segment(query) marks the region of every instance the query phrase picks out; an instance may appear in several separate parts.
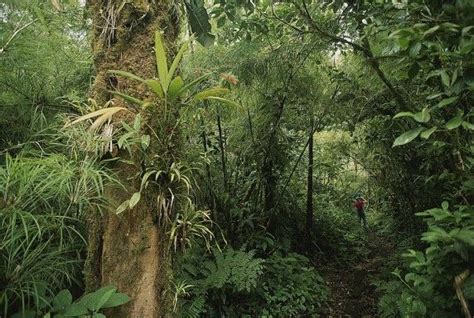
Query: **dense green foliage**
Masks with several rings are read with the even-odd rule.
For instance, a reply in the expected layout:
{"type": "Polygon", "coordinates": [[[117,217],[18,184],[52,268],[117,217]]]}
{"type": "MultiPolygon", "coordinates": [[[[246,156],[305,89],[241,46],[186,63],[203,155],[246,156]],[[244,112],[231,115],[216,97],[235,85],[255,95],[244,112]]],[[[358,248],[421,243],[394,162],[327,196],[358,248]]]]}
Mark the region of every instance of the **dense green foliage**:
{"type": "Polygon", "coordinates": [[[35,132],[41,129],[47,120],[59,112],[68,111],[68,101],[81,100],[86,96],[92,70],[85,22],[82,18],[83,10],[76,5],[66,5],[60,15],[48,1],[5,0],[0,5],[1,14],[0,27],[1,40],[0,49],[0,85],[1,89],[0,100],[2,107],[0,142],[2,148],[13,146],[25,141],[35,132]]]}
{"type": "Polygon", "coordinates": [[[117,292],[113,286],[106,286],[94,292],[83,295],[80,299],[73,302],[73,298],[69,290],[61,290],[58,294],[51,298],[39,299],[35,309],[22,310],[12,315],[13,318],[24,317],[48,317],[53,316],[58,318],[71,317],[107,317],[100,312],[105,309],[119,306],[128,302],[129,298],[127,295],[117,292]]]}
{"type": "Polygon", "coordinates": [[[217,316],[324,316],[337,310],[334,298],[338,291],[327,285],[331,265],[354,273],[360,261],[374,258],[371,241],[391,242],[375,278],[364,278],[377,286],[379,317],[460,317],[474,310],[474,235],[473,178],[474,4],[468,0],[426,1],[193,1],[175,1],[184,14],[182,44],[166,48],[158,29],[155,36],[156,77],[143,79],[122,69],[108,73],[135,82],[137,89],[109,91],[114,99],[102,106],[87,98],[92,72],[84,8],[73,1],[5,1],[0,4],[0,279],[0,307],[5,317],[28,309],[61,318],[71,305],[83,315],[102,317],[100,311],[114,297],[113,305],[121,305],[129,299],[109,286],[72,303],[72,297],[83,294],[82,268],[87,249],[85,220],[93,210],[121,214],[149,202],[155,225],[164,233],[169,281],[165,293],[170,314],[186,317],[217,316]],[[360,194],[368,200],[369,232],[360,226],[351,201],[360,194]],[[116,180],[114,167],[131,167],[131,178],[116,180]],[[106,189],[122,186],[128,195],[114,199],[106,189]],[[99,303],[87,303],[92,298],[105,298],[99,303]]]}
{"type": "Polygon", "coordinates": [[[0,191],[2,195],[0,208],[2,241],[1,246],[2,260],[0,264],[2,288],[1,300],[2,310],[6,314],[10,308],[30,306],[34,303],[38,304],[38,297],[52,296],[59,288],[80,285],[82,254],[85,247],[85,231],[82,221],[85,212],[92,207],[99,207],[106,203],[103,197],[103,189],[106,183],[110,183],[111,179],[91,160],[78,163],[61,154],[41,155],[36,153],[28,154],[24,153],[13,158],[7,155],[5,164],[0,170],[0,191]]]}

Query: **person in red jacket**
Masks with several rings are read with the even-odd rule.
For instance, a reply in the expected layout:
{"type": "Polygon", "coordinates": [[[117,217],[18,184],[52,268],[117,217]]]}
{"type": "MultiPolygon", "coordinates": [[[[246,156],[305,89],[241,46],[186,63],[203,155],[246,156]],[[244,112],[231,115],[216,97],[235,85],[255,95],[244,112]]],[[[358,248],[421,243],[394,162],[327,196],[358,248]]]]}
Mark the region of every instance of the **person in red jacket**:
{"type": "Polygon", "coordinates": [[[367,228],[367,222],[364,208],[367,204],[369,202],[362,197],[363,196],[358,195],[354,201],[353,204],[354,208],[356,208],[359,219],[359,220],[364,227],[367,228]]]}

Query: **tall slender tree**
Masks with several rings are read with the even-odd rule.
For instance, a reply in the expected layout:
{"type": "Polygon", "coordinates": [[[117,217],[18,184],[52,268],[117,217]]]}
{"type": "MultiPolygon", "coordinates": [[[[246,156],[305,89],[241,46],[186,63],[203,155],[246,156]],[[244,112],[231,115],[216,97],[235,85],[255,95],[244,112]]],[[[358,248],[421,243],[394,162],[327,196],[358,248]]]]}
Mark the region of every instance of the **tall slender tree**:
{"type": "Polygon", "coordinates": [[[311,113],[310,120],[310,125],[308,137],[308,159],[307,182],[307,193],[306,216],[306,234],[307,242],[311,242],[312,234],[313,222],[314,224],[313,217],[313,169],[314,157],[313,153],[314,141],[313,137],[314,135],[314,117],[311,113]]]}

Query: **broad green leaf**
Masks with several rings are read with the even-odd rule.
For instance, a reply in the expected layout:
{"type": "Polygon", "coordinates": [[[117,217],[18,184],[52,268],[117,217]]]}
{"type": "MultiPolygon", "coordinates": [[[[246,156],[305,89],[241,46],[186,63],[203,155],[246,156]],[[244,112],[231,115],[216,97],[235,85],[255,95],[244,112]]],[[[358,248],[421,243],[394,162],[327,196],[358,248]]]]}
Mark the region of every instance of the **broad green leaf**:
{"type": "Polygon", "coordinates": [[[173,78],[175,72],[178,67],[183,55],[187,49],[188,47],[188,42],[185,42],[181,47],[177,54],[176,55],[170,67],[168,75],[168,82],[171,82],[173,78]]]}
{"type": "Polygon", "coordinates": [[[441,205],[443,210],[448,210],[449,207],[449,203],[447,201],[443,201],[441,205]]]}
{"type": "Polygon", "coordinates": [[[440,73],[441,79],[443,84],[447,87],[451,86],[450,85],[450,78],[446,71],[444,70],[443,69],[440,73]]]}
{"type": "Polygon", "coordinates": [[[71,291],[64,289],[66,290],[62,290],[54,297],[53,302],[53,308],[57,311],[62,311],[68,306],[72,303],[72,296],[70,292],[71,291]]]}
{"type": "Polygon", "coordinates": [[[455,236],[455,238],[460,240],[472,247],[474,247],[474,231],[466,229],[461,229],[455,236]]]}
{"type": "Polygon", "coordinates": [[[143,107],[144,101],[141,100],[126,94],[116,91],[109,91],[110,94],[116,95],[131,103],[136,104],[143,107]]]}
{"type": "Polygon", "coordinates": [[[150,170],[146,172],[145,173],[142,178],[141,183],[140,191],[141,190],[142,190],[147,186],[148,180],[151,175],[155,173],[155,171],[154,170],[150,170]]]}
{"type": "Polygon", "coordinates": [[[430,112],[428,108],[425,107],[421,112],[416,113],[413,117],[415,120],[416,121],[420,123],[424,123],[428,122],[431,118],[430,112]]]}
{"type": "Polygon", "coordinates": [[[461,116],[457,116],[453,118],[446,123],[445,126],[448,130],[451,130],[457,128],[461,125],[463,121],[461,116]]]}
{"type": "Polygon", "coordinates": [[[437,26],[435,26],[431,28],[424,32],[423,36],[426,37],[426,36],[431,34],[437,31],[440,27],[438,24],[437,26]]]}
{"type": "Polygon", "coordinates": [[[215,88],[210,88],[202,91],[196,94],[194,97],[197,100],[202,100],[208,97],[213,96],[218,96],[223,95],[229,91],[228,89],[221,87],[213,87],[215,88]]]}
{"type": "Polygon", "coordinates": [[[474,179],[469,179],[471,180],[467,180],[463,182],[463,187],[468,190],[470,191],[474,191],[474,179]]]}
{"type": "Polygon", "coordinates": [[[165,94],[167,93],[169,83],[168,78],[168,70],[167,57],[161,34],[158,30],[155,33],[155,50],[158,76],[165,94]]]}
{"type": "Polygon", "coordinates": [[[460,47],[459,53],[463,55],[468,54],[472,51],[474,50],[474,41],[472,40],[468,40],[470,41],[462,41],[460,47]]]}
{"type": "Polygon", "coordinates": [[[92,316],[92,318],[107,318],[104,314],[100,313],[94,313],[92,316]]]}
{"type": "Polygon", "coordinates": [[[450,31],[457,32],[460,27],[458,24],[456,24],[449,22],[445,22],[441,25],[445,28],[449,29],[450,31]]]}
{"type": "Polygon", "coordinates": [[[435,126],[431,128],[422,132],[421,131],[420,137],[424,139],[428,139],[437,129],[437,126],[435,126]]]}
{"type": "Polygon", "coordinates": [[[412,112],[401,112],[399,113],[398,113],[392,118],[395,119],[403,117],[412,117],[413,119],[414,115],[412,112]]]}
{"type": "Polygon", "coordinates": [[[158,97],[163,98],[164,98],[163,88],[162,87],[159,81],[151,79],[149,79],[144,82],[148,85],[148,86],[158,97]]]}
{"type": "Polygon", "coordinates": [[[474,130],[474,124],[471,123],[466,121],[463,121],[462,123],[462,127],[467,130],[474,130]]]}
{"type": "Polygon", "coordinates": [[[419,300],[414,300],[412,304],[412,310],[416,313],[421,315],[422,316],[426,315],[427,309],[423,302],[419,300]]]}
{"type": "Polygon", "coordinates": [[[133,125],[133,129],[136,131],[140,129],[141,127],[141,116],[139,113],[137,116],[136,114],[133,125]]]}
{"type": "Polygon", "coordinates": [[[436,76],[440,76],[440,74],[444,71],[441,69],[437,69],[435,70],[434,70],[428,73],[427,77],[426,75],[426,80],[430,79],[432,77],[436,76]]]}
{"type": "Polygon", "coordinates": [[[126,201],[122,202],[116,210],[116,214],[120,214],[121,213],[127,209],[129,205],[129,200],[124,200],[126,201]]]}
{"type": "Polygon", "coordinates": [[[444,241],[450,239],[450,235],[443,229],[438,227],[432,226],[428,231],[423,233],[422,238],[423,241],[431,242],[444,241]]]}
{"type": "Polygon", "coordinates": [[[101,308],[109,308],[119,306],[124,304],[130,301],[130,299],[126,294],[120,293],[116,293],[112,295],[105,304],[103,304],[101,308]]]}
{"type": "Polygon", "coordinates": [[[436,107],[441,108],[451,104],[455,102],[458,98],[458,96],[454,96],[454,97],[447,98],[440,101],[436,106],[436,107]]]}
{"type": "Polygon", "coordinates": [[[108,72],[110,73],[119,75],[125,77],[142,82],[144,82],[144,79],[132,73],[124,71],[118,70],[109,70],[108,72]]]}
{"type": "Polygon", "coordinates": [[[99,306],[102,302],[104,297],[108,299],[110,292],[115,292],[116,288],[112,286],[105,286],[94,292],[84,295],[78,302],[78,304],[80,304],[93,311],[96,311],[100,309],[100,306],[99,306]]]}
{"type": "Polygon", "coordinates": [[[141,197],[141,193],[139,192],[135,192],[132,196],[129,203],[129,207],[130,209],[134,208],[139,201],[141,197]]]}
{"type": "Polygon", "coordinates": [[[109,300],[116,291],[115,287],[114,289],[109,290],[101,296],[97,303],[95,308],[93,309],[97,311],[101,309],[105,303],[109,300]]]}
{"type": "Polygon", "coordinates": [[[170,84],[168,94],[172,100],[178,98],[182,89],[184,86],[184,82],[180,76],[178,76],[174,78],[170,84]]]}
{"type": "Polygon", "coordinates": [[[467,26],[469,27],[464,27],[462,30],[462,35],[465,36],[469,33],[469,31],[473,29],[474,27],[474,26],[467,26]]]}
{"type": "Polygon", "coordinates": [[[421,49],[422,45],[420,42],[416,42],[410,46],[409,52],[409,56],[413,58],[417,56],[418,56],[419,53],[421,49]]]}
{"type": "Polygon", "coordinates": [[[424,128],[422,127],[418,127],[404,133],[395,139],[395,140],[392,147],[401,146],[399,145],[404,145],[414,140],[420,133],[420,132],[424,130],[424,128]]]}
{"type": "Polygon", "coordinates": [[[146,149],[150,144],[150,135],[142,135],[141,138],[141,143],[142,147],[146,149]]]}
{"type": "Polygon", "coordinates": [[[436,220],[434,221],[439,221],[452,217],[452,214],[448,211],[444,209],[430,209],[432,210],[428,210],[429,214],[429,216],[433,217],[436,220]]]}
{"type": "Polygon", "coordinates": [[[393,32],[390,33],[388,37],[389,38],[397,38],[401,35],[399,34],[404,30],[400,29],[398,30],[397,30],[393,32]]]}
{"type": "Polygon", "coordinates": [[[204,46],[209,46],[213,44],[215,37],[211,33],[212,28],[209,20],[210,20],[206,9],[204,5],[204,0],[185,0],[184,2],[188,15],[189,23],[191,27],[192,32],[197,35],[197,40],[204,46]]]}
{"type": "Polygon", "coordinates": [[[458,68],[456,68],[453,73],[450,85],[453,86],[456,81],[458,77],[458,68]]]}
{"type": "Polygon", "coordinates": [[[430,95],[425,99],[430,100],[435,99],[445,94],[443,93],[438,93],[430,95]]]}
{"type": "Polygon", "coordinates": [[[80,317],[87,314],[89,312],[88,311],[87,307],[82,304],[78,303],[74,303],[69,306],[68,306],[63,314],[63,316],[68,317],[80,317]]]}
{"type": "Polygon", "coordinates": [[[399,37],[398,40],[398,44],[400,48],[401,51],[406,50],[409,46],[410,42],[410,38],[408,37],[399,37]]]}
{"type": "Polygon", "coordinates": [[[395,269],[393,272],[390,273],[397,277],[401,279],[401,273],[399,268],[398,267],[396,268],[395,269]]]}

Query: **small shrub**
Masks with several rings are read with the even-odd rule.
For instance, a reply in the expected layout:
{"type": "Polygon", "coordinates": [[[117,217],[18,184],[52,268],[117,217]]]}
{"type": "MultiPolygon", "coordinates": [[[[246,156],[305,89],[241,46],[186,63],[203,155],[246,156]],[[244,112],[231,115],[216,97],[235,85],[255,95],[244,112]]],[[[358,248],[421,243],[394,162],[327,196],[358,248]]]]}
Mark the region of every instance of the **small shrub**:
{"type": "Polygon", "coordinates": [[[181,300],[180,311],[185,312],[192,316],[197,316],[204,313],[210,314],[219,312],[234,313],[236,314],[240,312],[239,305],[228,300],[247,299],[247,295],[251,293],[256,287],[263,270],[263,260],[255,257],[255,251],[246,252],[227,248],[224,251],[214,250],[212,256],[204,256],[198,248],[188,252],[181,260],[180,264],[179,279],[183,279],[190,285],[188,296],[181,300]]]}
{"type": "Polygon", "coordinates": [[[459,206],[456,211],[450,211],[448,203],[444,202],[442,208],[431,209],[417,214],[426,218],[428,229],[422,236],[422,240],[430,245],[423,251],[410,250],[402,256],[405,260],[403,270],[396,269],[392,274],[397,278],[379,283],[379,288],[384,294],[379,303],[380,312],[382,317],[396,317],[400,316],[419,317],[458,317],[462,314],[460,302],[456,295],[456,289],[462,294],[468,302],[474,300],[472,272],[469,278],[469,269],[472,269],[472,254],[474,247],[474,219],[472,206],[459,206]],[[463,273],[467,273],[467,279],[462,286],[457,286],[455,280],[463,273]]]}
{"type": "Polygon", "coordinates": [[[295,253],[292,253],[287,256],[274,255],[266,260],[264,271],[258,286],[257,293],[262,302],[259,315],[274,317],[292,317],[306,315],[315,316],[327,298],[328,291],[322,278],[311,265],[306,257],[295,253]]]}

